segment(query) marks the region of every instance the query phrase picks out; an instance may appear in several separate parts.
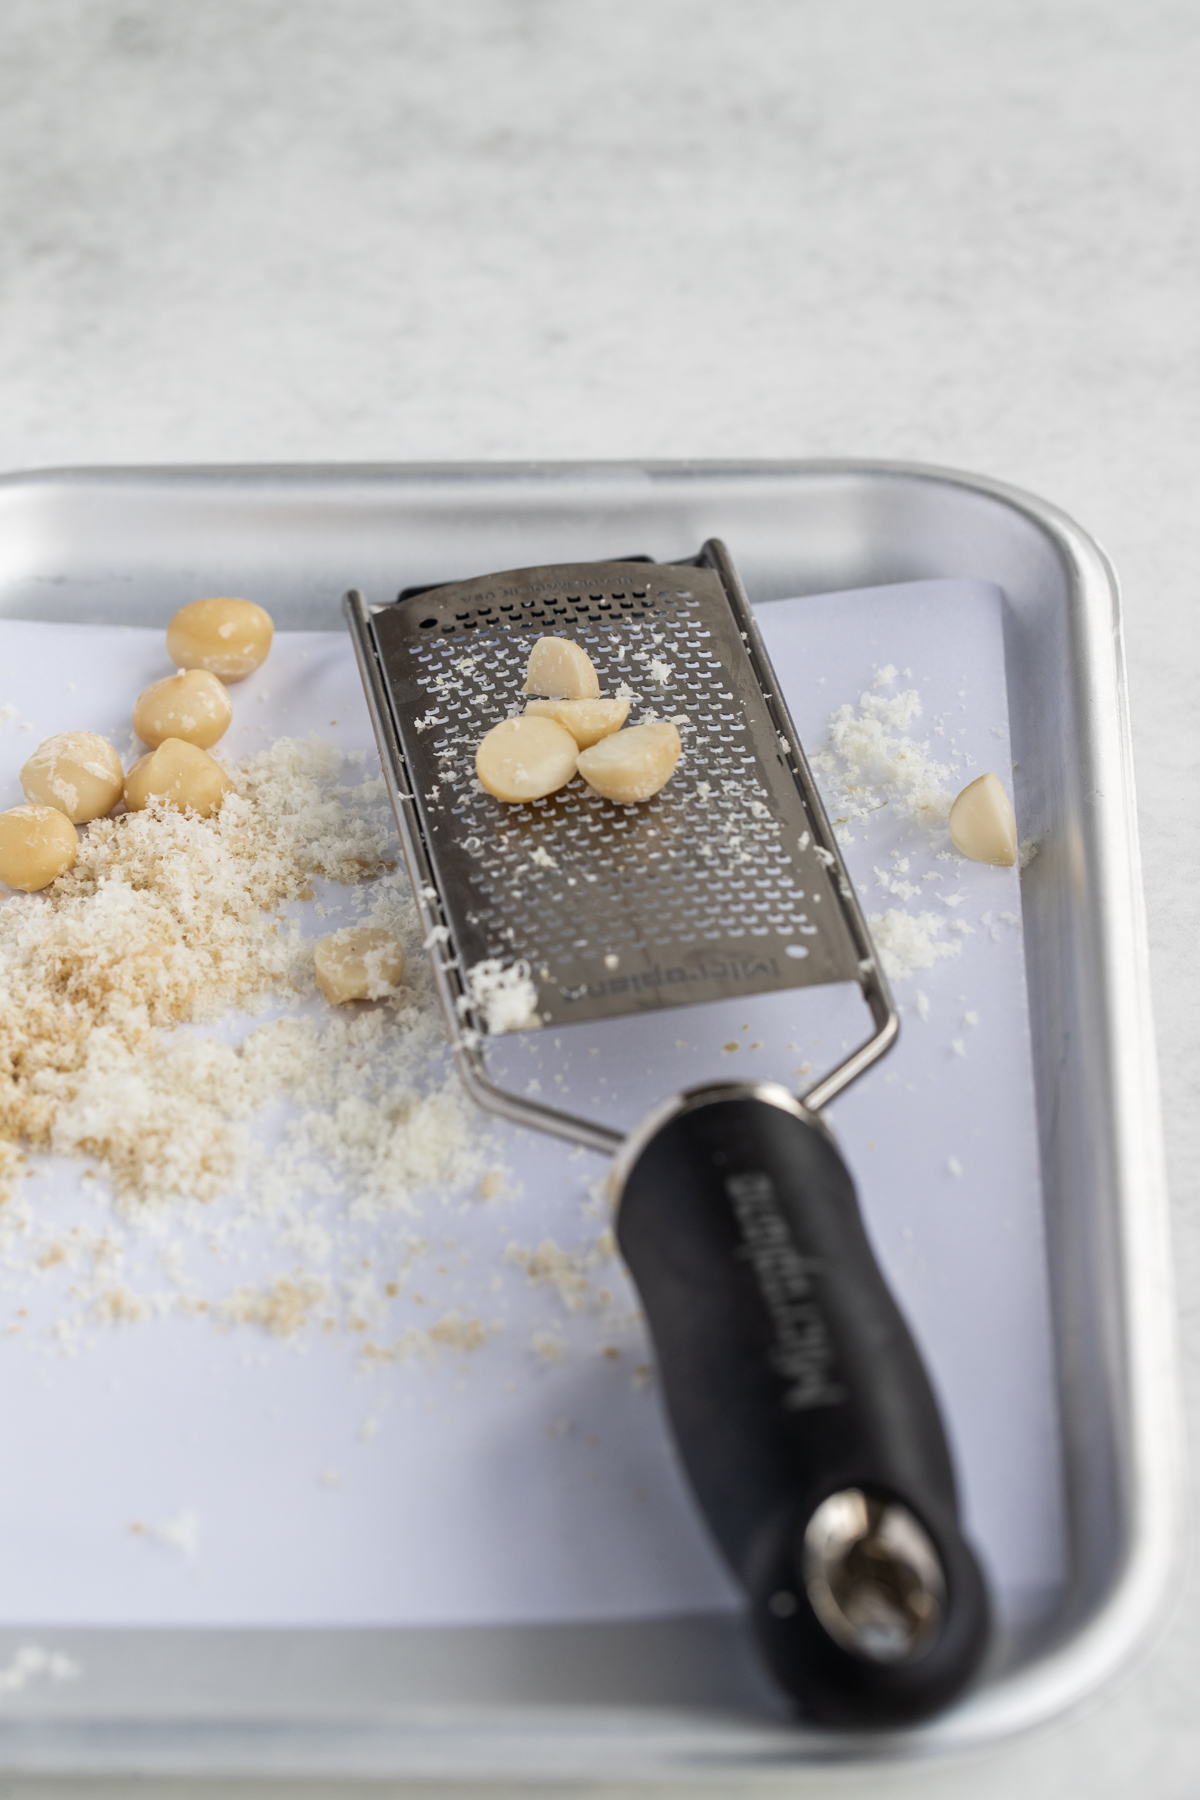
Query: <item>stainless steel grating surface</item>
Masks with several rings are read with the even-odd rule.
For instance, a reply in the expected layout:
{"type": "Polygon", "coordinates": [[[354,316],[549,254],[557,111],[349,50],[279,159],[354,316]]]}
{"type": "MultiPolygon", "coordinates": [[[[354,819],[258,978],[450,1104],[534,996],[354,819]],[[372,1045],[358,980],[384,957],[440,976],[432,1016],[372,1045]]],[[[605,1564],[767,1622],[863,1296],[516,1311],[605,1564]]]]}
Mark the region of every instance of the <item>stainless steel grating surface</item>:
{"type": "Polygon", "coordinates": [[[560,1024],[859,977],[857,955],[786,744],[773,723],[718,574],[710,568],[629,563],[532,570],[439,588],[376,610],[372,621],[404,761],[452,942],[463,971],[488,958],[529,963],[543,1020],[560,1024]],[[677,722],[685,750],[673,778],[652,800],[634,808],[601,800],[579,777],[548,799],[517,806],[500,803],[480,787],[474,772],[475,747],[492,724],[523,709],[522,686],[531,645],[542,635],[567,635],[588,650],[606,695],[631,695],[630,724],[654,716],[677,722]]]}

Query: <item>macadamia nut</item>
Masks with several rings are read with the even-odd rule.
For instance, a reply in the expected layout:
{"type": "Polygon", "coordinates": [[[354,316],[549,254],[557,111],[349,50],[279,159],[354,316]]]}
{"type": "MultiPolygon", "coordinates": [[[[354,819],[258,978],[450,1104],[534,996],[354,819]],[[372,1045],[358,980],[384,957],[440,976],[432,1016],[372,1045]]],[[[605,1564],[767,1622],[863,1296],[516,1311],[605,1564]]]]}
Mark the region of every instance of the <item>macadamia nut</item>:
{"type": "Polygon", "coordinates": [[[126,776],[124,795],[126,807],[130,812],[144,810],[152,799],[160,799],[182,809],[192,809],[202,817],[209,817],[217,810],[233,786],[218,763],[203,750],[180,739],[168,738],[156,749],[136,762],[126,776]]]}
{"type": "Polygon", "coordinates": [[[156,748],[168,738],[174,738],[207,750],[225,734],[232,717],[232,703],[224,686],[216,676],[204,669],[189,667],[153,684],[138,697],[132,712],[132,722],[137,735],[152,748],[156,748]]]}
{"type": "Polygon", "coordinates": [[[500,800],[515,803],[542,798],[564,786],[575,775],[578,752],[576,742],[570,732],[550,718],[524,716],[503,721],[488,732],[476,750],[476,772],[483,787],[500,800]]]}
{"type": "Polygon", "coordinates": [[[20,770],[20,782],[28,802],[54,808],[76,825],[110,814],[122,796],[125,774],[116,751],[105,739],[91,732],[75,731],[56,734],[43,741],[20,770]]]}
{"type": "Polygon", "coordinates": [[[63,811],[53,806],[32,804],[18,807],[0,814],[0,880],[9,887],[30,892],[45,888],[58,876],[73,867],[78,851],[78,840],[75,828],[63,811]]]}
{"type": "Polygon", "coordinates": [[[635,726],[606,737],[578,756],[578,769],[590,786],[603,797],[620,804],[635,804],[647,800],[661,789],[673,772],[681,752],[681,742],[677,728],[669,722],[653,722],[635,726]]]}
{"type": "Polygon", "coordinates": [[[551,718],[570,732],[580,750],[586,749],[622,727],[628,716],[630,701],[626,699],[603,699],[531,699],[526,704],[525,715],[551,718]]]}
{"type": "Polygon", "coordinates": [[[1017,861],[1018,851],[1015,815],[1005,790],[995,774],[989,771],[966,786],[953,802],[948,821],[951,840],[962,855],[979,862],[1009,867],[1017,861]]]}
{"type": "Polygon", "coordinates": [[[404,970],[403,952],[397,939],[386,930],[364,927],[350,927],[324,937],[316,945],[314,959],[316,980],[322,994],[332,1004],[383,998],[392,992],[401,980],[404,970]]]}
{"type": "Polygon", "coordinates": [[[523,693],[560,698],[579,699],[598,699],[600,691],[597,673],[586,651],[571,640],[546,636],[536,641],[530,656],[523,693]]]}
{"type": "Polygon", "coordinates": [[[194,601],[176,612],[168,627],[166,642],[168,655],[178,668],[205,670],[227,683],[237,682],[258,669],[270,650],[274,628],[270,615],[255,603],[236,598],[213,598],[194,601]]]}

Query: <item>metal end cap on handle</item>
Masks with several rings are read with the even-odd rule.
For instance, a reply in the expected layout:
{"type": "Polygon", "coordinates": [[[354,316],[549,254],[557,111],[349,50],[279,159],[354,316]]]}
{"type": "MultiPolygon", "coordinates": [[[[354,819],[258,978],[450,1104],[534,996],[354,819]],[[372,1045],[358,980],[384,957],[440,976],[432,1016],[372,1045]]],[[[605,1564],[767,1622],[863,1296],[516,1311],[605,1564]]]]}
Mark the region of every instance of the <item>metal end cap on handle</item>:
{"type": "Polygon", "coordinates": [[[856,1656],[877,1664],[910,1663],[925,1654],[938,1639],[946,1605],[946,1579],[932,1541],[912,1512],[901,1503],[850,1487],[828,1496],[809,1518],[799,1550],[800,1576],[815,1615],[834,1641],[856,1656]]]}
{"type": "Polygon", "coordinates": [[[654,1138],[674,1119],[706,1106],[740,1100],[756,1100],[772,1105],[801,1119],[829,1136],[828,1126],[787,1089],[773,1082],[731,1082],[707,1082],[665,1098],[628,1134],[617,1151],[608,1176],[607,1189],[610,1206],[615,1216],[630,1173],[654,1138]]]}

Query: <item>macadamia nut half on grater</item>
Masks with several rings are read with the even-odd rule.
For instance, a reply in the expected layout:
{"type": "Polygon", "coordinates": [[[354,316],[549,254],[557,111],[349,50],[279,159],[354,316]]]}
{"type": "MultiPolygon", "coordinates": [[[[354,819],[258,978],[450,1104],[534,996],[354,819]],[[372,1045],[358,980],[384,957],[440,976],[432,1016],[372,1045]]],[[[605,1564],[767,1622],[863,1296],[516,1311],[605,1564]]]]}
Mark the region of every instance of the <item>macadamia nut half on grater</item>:
{"type": "Polygon", "coordinates": [[[181,608],[169,623],[166,639],[167,653],[178,669],[202,669],[231,684],[247,677],[263,663],[271,647],[274,627],[270,615],[255,603],[237,598],[222,597],[197,600],[181,608]]]}
{"type": "Polygon", "coordinates": [[[317,985],[326,999],[333,1004],[382,998],[392,993],[401,980],[404,972],[404,956],[398,940],[386,930],[351,926],[320,939],[315,948],[314,963],[317,985]]]}
{"type": "Polygon", "coordinates": [[[623,726],[628,716],[630,701],[626,699],[531,699],[526,704],[525,715],[551,718],[570,732],[580,750],[587,749],[623,726]]]}
{"type": "Polygon", "coordinates": [[[232,792],[232,784],[216,761],[203,750],[182,740],[168,738],[162,745],[136,762],[126,776],[124,799],[129,812],[144,810],[156,798],[182,809],[189,809],[206,818],[217,811],[228,793],[232,792]]]}
{"type": "Polygon", "coordinates": [[[51,806],[25,805],[0,813],[0,881],[11,888],[32,892],[44,888],[73,866],[78,852],[78,840],[75,828],[63,811],[51,806]]]}
{"type": "Polygon", "coordinates": [[[578,757],[578,771],[595,791],[603,797],[618,804],[635,804],[649,799],[660,790],[673,773],[681,752],[681,742],[677,728],[669,722],[653,722],[635,726],[606,737],[578,757]]]}
{"type": "Polygon", "coordinates": [[[232,703],[225,687],[216,676],[203,669],[182,669],[175,674],[153,684],[139,696],[133,708],[132,722],[137,735],[152,748],[156,748],[168,738],[175,738],[207,750],[224,735],[232,718],[232,703]]]}
{"type": "Polygon", "coordinates": [[[1004,788],[995,774],[988,772],[970,783],[960,793],[951,806],[948,823],[951,840],[962,855],[979,862],[1009,867],[1016,863],[1018,855],[1017,831],[1014,811],[1004,788]]]}
{"type": "Polygon", "coordinates": [[[569,783],[576,771],[578,749],[572,734],[552,719],[526,716],[504,720],[485,735],[476,752],[476,772],[481,785],[496,798],[513,804],[545,797],[569,783]]]}
{"type": "Polygon", "coordinates": [[[536,641],[530,656],[523,694],[567,699],[594,699],[599,697],[600,691],[597,673],[586,651],[576,643],[562,638],[546,637],[536,641]]]}
{"type": "Polygon", "coordinates": [[[84,730],[58,733],[42,742],[20,771],[21,786],[29,803],[55,808],[74,824],[82,824],[110,814],[123,795],[124,771],[116,751],[104,738],[84,730]]]}

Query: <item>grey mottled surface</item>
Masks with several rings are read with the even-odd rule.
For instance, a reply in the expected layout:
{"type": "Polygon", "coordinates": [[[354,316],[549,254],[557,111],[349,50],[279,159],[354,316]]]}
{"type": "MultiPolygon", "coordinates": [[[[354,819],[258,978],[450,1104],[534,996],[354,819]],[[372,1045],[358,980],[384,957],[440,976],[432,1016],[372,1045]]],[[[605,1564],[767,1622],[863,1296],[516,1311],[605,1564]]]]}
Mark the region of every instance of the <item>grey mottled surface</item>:
{"type": "MultiPolygon", "coordinates": [[[[1200,1405],[1196,915],[1199,638],[1192,619],[1200,553],[1200,232],[1200,10],[1187,0],[738,0],[324,0],[5,1],[0,10],[0,468],[108,462],[820,455],[911,457],[990,473],[1052,497],[1102,538],[1123,576],[1189,1407],[1200,1405]]],[[[1168,1631],[1142,1668],[1083,1715],[984,1756],[932,1769],[806,1771],[779,1785],[795,1795],[949,1797],[1191,1795],[1200,1785],[1200,1635],[1192,1577],[1168,1631]]],[[[0,1794],[79,1792],[76,1784],[0,1784],[0,1794]]],[[[258,1793],[344,1793],[322,1783],[258,1793]]]]}

